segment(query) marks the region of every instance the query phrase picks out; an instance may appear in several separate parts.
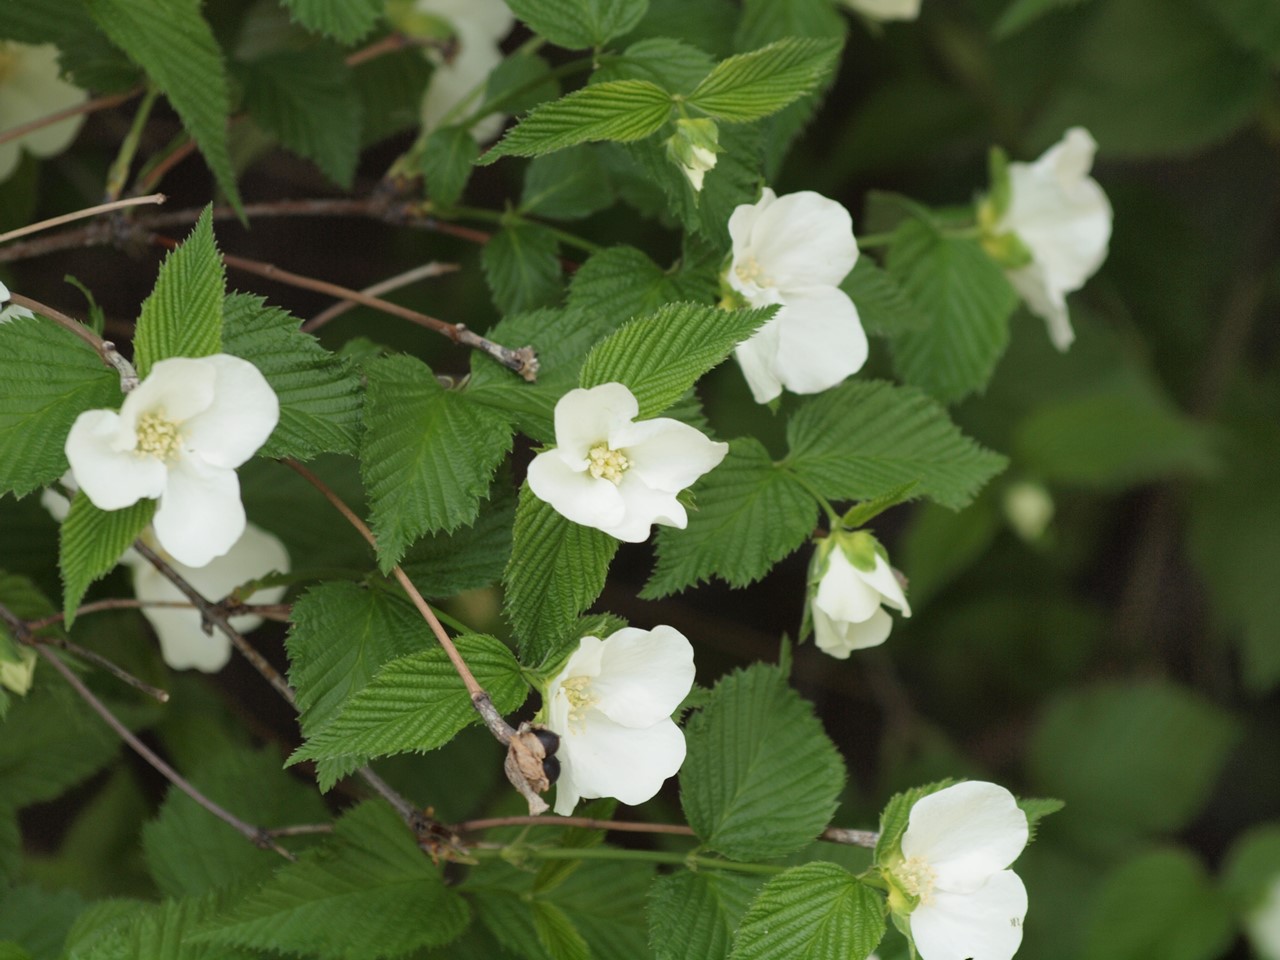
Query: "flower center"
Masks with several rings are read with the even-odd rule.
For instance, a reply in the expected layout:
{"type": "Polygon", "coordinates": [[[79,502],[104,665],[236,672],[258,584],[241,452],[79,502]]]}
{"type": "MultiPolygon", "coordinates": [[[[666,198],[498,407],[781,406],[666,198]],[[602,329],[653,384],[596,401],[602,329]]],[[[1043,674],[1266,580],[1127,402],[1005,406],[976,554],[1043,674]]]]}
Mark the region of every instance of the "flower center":
{"type": "Polygon", "coordinates": [[[591,677],[587,676],[576,676],[567,679],[561,683],[560,691],[569,703],[569,719],[570,723],[581,725],[584,721],[587,710],[599,701],[598,696],[594,695],[590,689],[591,677]]]}
{"type": "Polygon", "coordinates": [[[775,283],[772,277],[766,276],[764,270],[755,257],[751,256],[736,265],[734,270],[739,279],[744,283],[753,283],[758,287],[765,288],[774,287],[775,283]]]}
{"type": "Polygon", "coordinates": [[[143,414],[139,419],[136,429],[137,443],[134,451],[139,455],[152,456],[166,462],[175,458],[182,448],[182,437],[177,424],[167,419],[162,411],[143,414]]]}
{"type": "Polygon", "coordinates": [[[620,450],[611,449],[606,443],[599,443],[588,451],[589,471],[592,476],[597,479],[605,479],[615,484],[619,483],[623,475],[631,465],[629,458],[620,450]]]}
{"type": "Polygon", "coordinates": [[[927,904],[931,902],[937,875],[935,869],[921,857],[910,857],[892,869],[894,877],[905,891],[911,895],[919,898],[920,903],[927,904]]]}

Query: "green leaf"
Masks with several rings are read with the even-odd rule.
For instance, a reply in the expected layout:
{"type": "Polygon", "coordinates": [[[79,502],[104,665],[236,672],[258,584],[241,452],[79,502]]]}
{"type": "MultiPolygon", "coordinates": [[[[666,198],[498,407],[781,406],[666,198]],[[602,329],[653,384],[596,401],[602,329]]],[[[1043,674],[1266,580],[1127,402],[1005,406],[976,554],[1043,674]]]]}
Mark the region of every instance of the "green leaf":
{"type": "Polygon", "coordinates": [[[799,547],[814,529],[817,509],[813,497],[790,471],[776,467],[763,445],[751,437],[732,441],[726,458],[692,487],[697,509],[690,512],[687,530],[663,526],[657,531],[657,567],[641,595],[647,599],[656,599],[716,577],[739,589],[763,577],[776,563],[799,547]]]}
{"type": "Polygon", "coordinates": [[[860,256],[840,287],[854,302],[863,328],[868,334],[892,339],[904,332],[921,330],[928,326],[929,319],[906,294],[890,274],[876,265],[869,256],[860,256]]]}
{"type": "Polygon", "coordinates": [[[315,45],[305,49],[271,52],[243,65],[244,107],[255,122],[288,149],[314,162],[326,176],[343,188],[351,188],[360,151],[362,103],[340,50],[327,45],[315,45]]]}
{"type": "Polygon", "coordinates": [[[609,382],[621,382],[634,393],[639,404],[639,418],[644,419],[660,414],[686,393],[701,376],[724,360],[737,344],[747,339],[771,317],[774,311],[769,308],[754,310],[729,310],[689,303],[666,304],[652,315],[631,321],[595,347],[587,358],[580,375],[580,386],[590,387],[609,382]]]}
{"type": "Polygon", "coordinates": [[[216,915],[221,904],[215,897],[202,897],[167,901],[143,907],[117,919],[96,937],[79,945],[72,955],[77,960],[133,960],[144,957],[148,960],[253,960],[249,952],[190,942],[190,937],[204,923],[216,915]]]}
{"type": "MultiPolygon", "coordinates": [[[[444,745],[464,727],[480,721],[465,686],[443,648],[438,646],[385,663],[370,682],[343,703],[336,717],[317,732],[290,759],[291,764],[308,759],[360,758],[361,762],[375,757],[408,752],[423,753],[444,745]]],[[[529,688],[513,655],[504,644],[488,635],[466,634],[453,638],[459,652],[501,713],[509,713],[521,707],[529,688]]],[[[323,790],[333,786],[322,778],[323,790]]]]}
{"type": "Polygon", "coordinates": [[[1134,683],[1107,682],[1068,692],[1050,703],[1032,737],[1028,761],[1032,781],[1038,791],[1064,799],[1072,812],[1062,825],[1099,821],[1135,831],[1177,831],[1189,824],[1206,803],[1241,731],[1238,722],[1223,710],[1177,686],[1157,681],[1134,683]]]}
{"type": "Polygon", "coordinates": [[[449,943],[466,928],[469,913],[463,899],[444,885],[439,868],[420,850],[412,834],[386,803],[368,802],[353,809],[337,823],[332,844],[303,853],[298,862],[284,867],[261,889],[249,895],[223,917],[207,925],[200,941],[303,954],[323,960],[381,960],[421,948],[449,943]]]}
{"type": "Polygon", "coordinates": [[[1235,938],[1234,922],[1224,897],[1214,887],[1201,862],[1184,849],[1169,849],[1143,854],[1108,875],[1095,896],[1087,923],[1081,960],[1142,960],[1158,956],[1164,960],[1211,960],[1222,956],[1235,938]]]}
{"type": "Polygon", "coordinates": [[[22,944],[35,960],[59,960],[67,933],[77,915],[85,909],[86,904],[82,897],[70,890],[50,892],[35,885],[22,885],[0,892],[0,936],[3,940],[22,944]]]}
{"type": "Polygon", "coordinates": [[[630,31],[640,20],[648,9],[648,0],[511,0],[509,5],[514,13],[534,30],[556,45],[569,49],[583,49],[603,46],[607,41],[630,31]]]}
{"type": "Polygon", "coordinates": [[[139,375],[145,378],[156,361],[173,357],[202,357],[219,353],[222,348],[223,303],[225,284],[223,263],[213,237],[211,208],[206,208],[186,241],[165,257],[152,293],[143,302],[134,337],[135,359],[139,375]]]}
{"type": "Polygon", "coordinates": [[[504,156],[537,156],[586,142],[603,140],[625,142],[642,139],[656,132],[668,118],[672,104],[670,94],[655,84],[646,81],[626,80],[592,85],[574,92],[563,98],[537,107],[477,161],[481,165],[489,165],[504,156]]]}
{"type": "Polygon", "coordinates": [[[1045,817],[1061,811],[1066,805],[1063,801],[1051,798],[1020,798],[1017,806],[1023,811],[1027,818],[1029,830],[1029,843],[1036,838],[1039,822],[1045,817]]]}
{"type": "Polygon", "coordinates": [[[791,960],[864,960],[879,944],[885,933],[884,902],[878,894],[837,864],[818,861],[793,868],[769,880],[759,892],[744,918],[730,955],[733,960],[770,960],[781,956],[791,960]]]}
{"type": "Polygon", "coordinates": [[[590,948],[569,917],[557,905],[543,902],[536,902],[533,906],[532,914],[534,930],[539,942],[553,960],[590,960],[591,956],[590,948]]]}
{"type": "Polygon", "coordinates": [[[685,871],[656,879],[651,888],[648,909],[651,942],[656,960],[724,960],[728,957],[732,939],[758,884],[752,879],[714,871],[696,872],[685,871]]]}
{"type": "Polygon", "coordinates": [[[1008,321],[1018,298],[998,266],[974,240],[946,236],[932,225],[912,218],[898,227],[888,253],[888,271],[922,312],[930,318],[927,328],[904,332],[892,341],[894,368],[907,382],[921,387],[943,402],[952,403],[986,387],[1008,342],[1008,321]]]}
{"type": "Polygon", "coordinates": [[[662,36],[639,41],[630,45],[620,58],[602,64],[592,77],[594,83],[628,79],[650,81],[670,92],[688,95],[714,67],[714,59],[703,50],[667,36],[662,36]]]}
{"type": "Polygon", "coordinates": [[[70,511],[60,530],[59,564],[64,585],[63,607],[66,627],[71,627],[75,620],[76,611],[88,587],[115,567],[123,554],[150,522],[155,512],[157,500],[141,499],[132,506],[113,511],[104,511],[95,506],[82,492],[77,492],[71,504],[70,511]]]}
{"type": "MultiPolygon", "coordinates": [[[[192,896],[266,880],[281,863],[277,854],[248,843],[238,831],[214,816],[181,791],[171,787],[157,817],[142,828],[142,844],[149,872],[162,892],[171,897],[192,896]]],[[[329,813],[314,790],[281,769],[279,755],[273,746],[256,752],[230,751],[213,752],[196,770],[184,771],[202,794],[256,827],[269,828],[327,820],[329,813]]]]}
{"type": "Polygon", "coordinates": [[[822,0],[744,0],[742,18],[738,28],[736,44],[739,49],[750,49],[788,37],[814,37],[823,38],[843,36],[845,29],[844,19],[832,3],[822,0]]]}
{"type": "Polygon", "coordinates": [[[11,942],[0,942],[0,960],[34,960],[19,944],[11,942]]]}
{"type": "Polygon", "coordinates": [[[432,203],[445,207],[454,205],[461,196],[470,177],[473,164],[479,153],[479,146],[467,126],[448,126],[434,130],[425,140],[421,160],[421,168],[427,184],[427,193],[432,203]]]}
{"type": "Polygon", "coordinates": [[[403,50],[368,59],[351,70],[351,75],[362,104],[363,123],[361,133],[361,146],[370,147],[395,134],[417,126],[422,122],[421,105],[432,71],[432,66],[416,45],[410,45],[403,50]]]}
{"type": "Polygon", "coordinates": [[[327,35],[345,44],[351,44],[363,38],[373,29],[381,17],[383,5],[379,0],[283,0],[293,19],[311,31],[327,35]]]}
{"type": "Polygon", "coordinates": [[[15,811],[0,808],[0,889],[9,886],[16,878],[22,854],[22,839],[15,811]]]}
{"type": "Polygon", "coordinates": [[[1201,0],[1200,7],[1216,19],[1223,29],[1237,44],[1265,55],[1273,66],[1280,64],[1280,8],[1268,0],[1201,0]]]}
{"type": "Polygon", "coordinates": [[[268,307],[260,297],[234,293],[226,298],[223,308],[223,352],[254,362],[275,392],[280,403],[280,417],[274,432],[258,453],[263,457],[308,460],[324,452],[353,454],[358,450],[362,400],[360,379],[354,364],[324,349],[315,338],[298,330],[299,320],[281,309],[268,307]]]}
{"type": "Polygon", "coordinates": [[[787,424],[790,452],[784,463],[827,497],[837,500],[867,500],[886,495],[913,481],[919,484],[913,491],[955,510],[967,505],[986,482],[1001,471],[1008,461],[964,436],[951,421],[945,410],[918,390],[877,381],[846,383],[806,402],[787,424]]]}
{"type": "Polygon", "coordinates": [[[401,564],[405,572],[428,598],[453,596],[463,591],[486,587],[501,580],[504,568],[511,554],[516,497],[507,480],[500,473],[491,498],[481,504],[478,517],[472,525],[459,528],[449,535],[440,534],[424,538],[408,551],[401,564]]]}
{"type": "Polygon", "coordinates": [[[20,497],[57,479],[69,468],[62,444],[77,416],[86,410],[120,406],[119,376],[104,365],[94,350],[81,340],[51,322],[34,317],[13,319],[0,325],[0,493],[12,493],[20,497]]]}
{"type": "Polygon", "coordinates": [[[603,589],[610,562],[619,546],[617,540],[598,530],[573,523],[531,493],[526,482],[521,489],[514,530],[512,555],[504,574],[506,614],[519,640],[523,662],[535,665],[568,639],[578,615],[596,601],[603,589]]]}
{"type": "Polygon", "coordinates": [[[87,8],[110,40],[146,71],[148,78],[163,92],[198,145],[219,186],[237,212],[241,212],[241,203],[228,150],[227,125],[230,109],[230,93],[221,51],[208,23],[202,18],[198,0],[172,0],[166,3],[161,17],[153,0],[86,0],[87,8]]]}
{"type": "Polygon", "coordinates": [[[558,242],[554,234],[545,227],[535,224],[519,224],[504,227],[484,246],[481,257],[486,279],[496,305],[502,313],[513,313],[555,304],[561,297],[561,267],[558,255],[558,242]]]}
{"type": "Polygon", "coordinates": [[[811,705],[790,688],[780,670],[761,663],[729,675],[717,684],[707,705],[689,721],[686,732],[688,755],[680,775],[682,805],[690,826],[706,845],[735,860],[771,859],[795,852],[810,843],[829,823],[845,781],[844,763],[815,716],[811,705]]]}
{"type": "Polygon", "coordinates": [[[744,122],[761,118],[774,113],[813,90],[830,74],[840,50],[840,41],[788,38],[755,51],[730,58],[718,64],[688,97],[689,103],[713,117],[729,122],[744,122]]]}
{"type": "Polygon", "coordinates": [[[600,159],[599,148],[583,145],[553,154],[535,158],[526,169],[520,207],[521,213],[563,220],[581,219],[612,205],[614,201],[613,190],[606,171],[600,159]]]}
{"type": "Polygon", "coordinates": [[[487,495],[493,474],[511,446],[511,433],[506,418],[457,391],[443,389],[428,367],[413,358],[402,355],[379,360],[364,366],[368,382],[364,412],[366,430],[361,447],[361,471],[370,500],[372,527],[378,542],[379,563],[384,572],[394,567],[411,543],[425,533],[452,530],[475,519],[482,499],[487,495]]]}
{"type": "MultiPolygon", "coordinates": [[[[573,276],[568,298],[569,306],[584,317],[606,315],[610,324],[599,329],[606,330],[614,329],[631,318],[651,313],[675,299],[692,299],[683,291],[678,278],[665,271],[644,253],[633,247],[621,245],[605,249],[591,256],[573,276]]],[[[602,334],[595,332],[596,340],[602,334]]]]}

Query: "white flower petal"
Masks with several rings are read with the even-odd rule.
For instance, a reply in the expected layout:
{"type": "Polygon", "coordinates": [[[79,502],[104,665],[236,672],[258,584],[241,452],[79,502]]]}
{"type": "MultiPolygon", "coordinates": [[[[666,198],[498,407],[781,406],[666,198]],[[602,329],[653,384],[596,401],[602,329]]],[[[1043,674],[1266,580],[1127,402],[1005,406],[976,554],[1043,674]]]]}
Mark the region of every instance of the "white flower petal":
{"type": "Polygon", "coordinates": [[[640,477],[631,471],[626,471],[617,488],[625,504],[625,514],[617,524],[600,527],[603,531],[624,542],[640,543],[648,539],[653,524],[662,524],[684,529],[687,525],[687,512],[674,493],[649,488],[640,477]]]}
{"type": "Polygon", "coordinates": [[[880,608],[882,598],[880,592],[866,582],[864,575],[854,567],[837,545],[829,554],[827,571],[823,574],[814,598],[814,606],[835,621],[854,623],[866,621],[880,608]]]}
{"type": "Polygon", "coordinates": [[[237,475],[233,470],[206,463],[196,455],[182,454],[169,467],[167,484],[153,521],[157,541],[162,548],[180,562],[190,567],[201,567],[228,551],[244,532],[246,522],[237,475]]]}
{"type": "Polygon", "coordinates": [[[919,15],[921,0],[841,0],[846,6],[876,20],[915,20],[919,15]]]}
{"type": "Polygon", "coordinates": [[[124,424],[120,415],[110,410],[90,410],[79,414],[68,435],[64,449],[77,484],[97,507],[104,510],[118,510],[132,505],[141,499],[158,497],[164,492],[167,482],[167,471],[163,462],[153,457],[139,456],[132,451],[137,442],[133,431],[124,424]]]}
{"type": "MultiPolygon", "coordinates": [[[[760,217],[777,199],[777,194],[766,186],[762,191],[761,199],[754,204],[743,204],[736,206],[728,222],[728,231],[731,239],[733,254],[733,262],[727,276],[728,281],[733,289],[749,297],[759,291],[758,285],[741,277],[734,268],[740,265],[745,265],[752,252],[752,237],[755,226],[760,217]]],[[[763,304],[752,304],[758,306],[763,304]]]]}
{"type": "Polygon", "coordinates": [[[844,292],[833,286],[788,292],[785,304],[774,319],[780,324],[778,349],[774,364],[776,374],[786,388],[794,393],[805,394],[817,393],[834,386],[862,368],[868,358],[868,342],[853,302],[844,292]]]}
{"type": "Polygon", "coordinates": [[[594,477],[584,470],[576,471],[566,464],[558,448],[539,453],[529,465],[527,478],[531,491],[559,513],[573,522],[607,531],[624,520],[627,508],[618,487],[608,480],[594,477]]]}
{"type": "Polygon", "coordinates": [[[781,319],[776,315],[749,339],[735,347],[735,355],[756,403],[768,403],[780,395],[782,391],[782,382],[776,371],[775,365],[781,334],[781,319]]]}
{"type": "Polygon", "coordinates": [[[937,889],[960,893],[975,891],[992,875],[1008,867],[1022,851],[1028,840],[1028,821],[1010,792],[997,784],[980,781],[968,781],[951,786],[923,798],[912,807],[902,842],[902,854],[908,858],[920,857],[935,870],[937,889]]]}
{"type": "MultiPolygon", "coordinates": [[[[224,353],[195,360],[212,371],[214,376],[212,401],[203,411],[184,419],[183,434],[190,448],[196,450],[205,461],[216,466],[233,469],[244,463],[266,442],[279,420],[279,403],[276,394],[258,368],[248,361],[224,353]]],[[[163,361],[153,369],[153,373],[163,365],[173,361],[163,361]]]]}
{"type": "Polygon", "coordinates": [[[569,390],[556,404],[554,415],[557,446],[567,462],[585,461],[591,448],[600,443],[634,419],[639,413],[638,402],[629,389],[621,383],[607,383],[588,389],[569,390]]]}
{"type": "Polygon", "coordinates": [[[892,617],[882,609],[878,609],[867,619],[861,622],[834,621],[814,605],[811,612],[815,635],[815,644],[824,652],[838,659],[847,659],[854,650],[878,646],[886,641],[892,630],[892,617]]]}
{"type": "Polygon", "coordinates": [[[875,567],[871,572],[857,571],[857,575],[866,583],[881,594],[881,600],[898,610],[907,618],[911,615],[910,608],[897,578],[889,564],[877,553],[875,557],[875,567]]]}
{"type": "Polygon", "coordinates": [[[1015,270],[1006,271],[1006,276],[1031,312],[1045,320],[1052,343],[1060,351],[1066,351],[1074,341],[1075,335],[1069,316],[1064,293],[1050,286],[1043,267],[1034,262],[1015,270]]]}
{"type": "Polygon", "coordinates": [[[1247,934],[1261,960],[1280,960],[1280,876],[1277,875],[1263,901],[1244,918],[1244,923],[1247,934]]]}
{"type": "Polygon", "coordinates": [[[692,646],[684,635],[672,627],[661,625],[651,630],[625,628],[616,632],[603,644],[600,672],[591,685],[592,693],[599,698],[596,709],[620,725],[635,728],[648,727],[670,718],[692,688],[695,674],[692,646]]]}
{"type": "Polygon", "coordinates": [[[142,415],[153,414],[171,422],[180,424],[208,409],[215,399],[216,372],[214,367],[201,359],[179,357],[161,360],[154,364],[145,379],[125,397],[120,413],[121,417],[133,429],[142,415]]]}
{"type": "Polygon", "coordinates": [[[935,891],[931,903],[918,905],[908,918],[912,937],[922,960],[1011,960],[1021,943],[1023,923],[1027,910],[1027,897],[1024,885],[1014,872],[1006,870],[994,874],[979,890],[963,894],[935,891]]]}
{"type": "Polygon", "coordinates": [[[686,750],[684,735],[669,717],[650,727],[639,729],[619,725],[597,711],[590,711],[579,731],[572,729],[562,739],[558,754],[562,767],[562,778],[567,767],[573,785],[582,798],[614,797],[627,804],[636,805],[651,799],[659,790],[666,779],[676,774],[684,761],[686,750]]]}
{"type": "MultiPolygon", "coordinates": [[[[766,280],[761,286],[773,286],[786,292],[814,286],[835,286],[841,282],[853,268],[858,255],[850,214],[841,204],[811,191],[802,191],[777,198],[760,212],[752,226],[745,254],[754,258],[766,280]]],[[[734,262],[738,263],[739,249],[735,243],[734,262]]]]}
{"type": "Polygon", "coordinates": [[[627,425],[614,432],[609,439],[611,448],[623,450],[630,462],[629,473],[634,473],[650,488],[670,493],[679,492],[718,465],[728,452],[728,444],[711,440],[696,428],[672,418],[656,418],[627,425]]]}

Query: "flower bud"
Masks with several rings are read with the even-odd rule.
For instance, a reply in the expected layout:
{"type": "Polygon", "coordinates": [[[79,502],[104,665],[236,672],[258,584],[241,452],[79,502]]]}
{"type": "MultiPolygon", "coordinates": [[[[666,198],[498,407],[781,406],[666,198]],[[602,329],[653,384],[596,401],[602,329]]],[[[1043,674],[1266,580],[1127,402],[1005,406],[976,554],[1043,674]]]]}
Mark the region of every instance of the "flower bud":
{"type": "Polygon", "coordinates": [[[809,583],[809,612],[817,646],[833,657],[845,660],[853,650],[879,645],[887,639],[892,627],[892,620],[882,607],[883,603],[910,617],[910,609],[896,574],[889,565],[884,549],[870,533],[861,530],[853,532],[838,531],[818,543],[810,568],[809,583]]]}
{"type": "Polygon", "coordinates": [[[28,647],[22,647],[17,649],[18,661],[0,660],[0,686],[21,696],[25,696],[32,686],[35,666],[37,659],[36,651],[28,647]]]}
{"type": "Polygon", "coordinates": [[[1033,542],[1041,539],[1053,517],[1055,509],[1053,500],[1046,488],[1040,484],[1027,481],[1018,481],[1008,486],[1004,492],[1003,509],[1010,526],[1024,541],[1033,542]]]}
{"type": "Polygon", "coordinates": [[[694,119],[682,118],[676,121],[676,132],[666,142],[667,153],[672,162],[678,166],[689,181],[695,192],[701,192],[705,173],[715,167],[717,160],[716,154],[721,152],[718,142],[718,129],[714,121],[706,118],[694,119]]]}

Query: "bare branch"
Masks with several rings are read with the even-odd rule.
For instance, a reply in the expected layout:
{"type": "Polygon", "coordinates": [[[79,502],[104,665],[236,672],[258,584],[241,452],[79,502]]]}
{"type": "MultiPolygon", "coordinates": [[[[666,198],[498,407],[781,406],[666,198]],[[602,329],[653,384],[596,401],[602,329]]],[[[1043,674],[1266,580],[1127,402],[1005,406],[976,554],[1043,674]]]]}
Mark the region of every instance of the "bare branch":
{"type": "MultiPolygon", "coordinates": [[[[458,271],[458,264],[443,263],[432,261],[384,280],[365,288],[361,292],[367,295],[378,296],[391,292],[422,280],[458,271]]],[[[356,301],[344,300],[321,312],[300,326],[303,332],[313,332],[333,320],[358,306],[356,301]]]]}
{"type": "Polygon", "coordinates": [[[37,313],[55,322],[92,346],[106,365],[118,372],[122,392],[129,392],[138,386],[139,380],[137,373],[130,362],[117,352],[113,343],[103,339],[87,326],[53,308],[24,296],[11,292],[9,302],[37,313]]]}
{"type": "Polygon", "coordinates": [[[144,91],[145,87],[141,85],[123,93],[106,95],[86,101],[0,132],[0,145],[20,138],[28,134],[73,117],[111,108],[120,105],[137,96],[144,91]]]}
{"type": "Polygon", "coordinates": [[[134,206],[163,204],[168,198],[163,194],[155,193],[144,196],[115,200],[38,222],[0,235],[0,244],[20,237],[39,232],[64,224],[134,206]]]}

